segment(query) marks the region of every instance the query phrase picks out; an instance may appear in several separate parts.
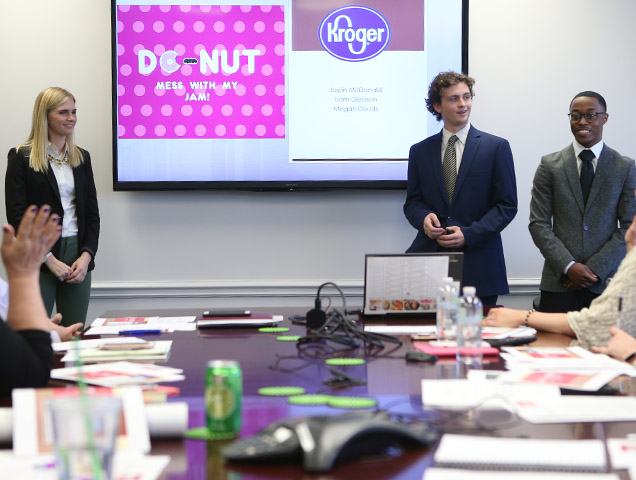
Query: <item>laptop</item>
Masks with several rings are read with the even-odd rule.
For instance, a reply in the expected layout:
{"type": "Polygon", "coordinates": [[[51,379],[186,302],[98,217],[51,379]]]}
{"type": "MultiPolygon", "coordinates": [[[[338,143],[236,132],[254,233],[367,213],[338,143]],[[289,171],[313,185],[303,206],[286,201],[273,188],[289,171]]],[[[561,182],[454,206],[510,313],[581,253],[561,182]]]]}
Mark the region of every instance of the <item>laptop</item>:
{"type": "Polygon", "coordinates": [[[374,254],[366,254],[365,261],[364,301],[363,315],[371,317],[392,316],[435,316],[437,308],[436,303],[437,293],[444,277],[452,277],[459,290],[461,286],[463,267],[463,252],[441,252],[436,253],[374,254]]]}

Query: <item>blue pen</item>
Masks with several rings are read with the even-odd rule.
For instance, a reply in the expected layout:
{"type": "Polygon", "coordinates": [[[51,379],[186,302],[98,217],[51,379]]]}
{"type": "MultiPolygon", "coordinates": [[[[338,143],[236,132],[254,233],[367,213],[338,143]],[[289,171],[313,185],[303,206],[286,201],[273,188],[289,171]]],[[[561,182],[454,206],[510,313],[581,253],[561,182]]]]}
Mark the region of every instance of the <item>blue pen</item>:
{"type": "Polygon", "coordinates": [[[158,335],[162,333],[162,330],[158,329],[148,329],[146,330],[121,330],[119,331],[119,335],[128,335],[132,336],[141,335],[158,335]]]}

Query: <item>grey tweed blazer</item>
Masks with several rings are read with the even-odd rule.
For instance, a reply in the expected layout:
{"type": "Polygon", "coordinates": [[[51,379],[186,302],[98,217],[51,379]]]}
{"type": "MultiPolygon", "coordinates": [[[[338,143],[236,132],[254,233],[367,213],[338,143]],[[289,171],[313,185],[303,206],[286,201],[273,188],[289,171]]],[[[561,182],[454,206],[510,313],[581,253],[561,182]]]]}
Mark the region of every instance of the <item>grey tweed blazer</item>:
{"type": "Polygon", "coordinates": [[[601,293],[613,276],[625,254],[624,235],[636,212],[636,166],[633,159],[623,156],[604,144],[597,166],[587,205],[584,204],[573,145],[562,150],[542,157],[533,181],[529,229],[534,242],[545,258],[540,285],[541,290],[565,293],[563,271],[571,261],[585,263],[601,280],[589,288],[593,293],[601,293]]]}

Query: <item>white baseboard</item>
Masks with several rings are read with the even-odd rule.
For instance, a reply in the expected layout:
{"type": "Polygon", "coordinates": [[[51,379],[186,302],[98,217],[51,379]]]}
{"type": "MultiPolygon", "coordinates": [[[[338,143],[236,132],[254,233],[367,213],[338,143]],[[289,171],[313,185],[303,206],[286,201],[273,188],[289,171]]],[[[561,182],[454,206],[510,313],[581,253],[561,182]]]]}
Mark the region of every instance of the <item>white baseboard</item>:
{"type": "MultiPolygon", "coordinates": [[[[298,308],[300,312],[313,308],[313,302],[318,288],[324,281],[302,280],[268,281],[169,282],[93,282],[87,319],[91,321],[107,310],[116,310],[154,308],[197,308],[290,307],[298,308]]],[[[539,293],[539,279],[509,279],[510,294],[499,298],[499,303],[507,307],[521,309],[532,308],[532,301],[539,293]]],[[[359,280],[345,280],[334,281],[344,293],[349,307],[360,307],[363,302],[363,282],[359,280]]],[[[322,293],[331,297],[334,305],[340,305],[339,293],[332,287],[325,287],[322,293]]]]}
{"type": "MultiPolygon", "coordinates": [[[[245,281],[187,282],[92,282],[91,299],[134,299],[173,298],[178,299],[189,298],[193,299],[212,298],[301,298],[314,297],[319,286],[325,282],[309,280],[262,281],[245,281]]],[[[515,296],[537,295],[539,291],[539,279],[509,279],[510,295],[515,296]]],[[[335,281],[347,298],[362,298],[363,292],[363,282],[359,280],[349,280],[345,279],[335,281]]],[[[330,292],[339,293],[332,287],[327,286],[322,291],[326,293],[330,292]]]]}

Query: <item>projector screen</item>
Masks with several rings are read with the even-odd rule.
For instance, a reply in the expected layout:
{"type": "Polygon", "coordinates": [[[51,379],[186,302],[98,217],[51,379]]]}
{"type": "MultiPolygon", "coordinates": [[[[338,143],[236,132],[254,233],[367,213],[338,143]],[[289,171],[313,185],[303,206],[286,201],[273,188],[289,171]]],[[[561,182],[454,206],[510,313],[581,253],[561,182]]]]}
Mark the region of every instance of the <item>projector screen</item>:
{"type": "Polygon", "coordinates": [[[140,1],[112,0],[114,190],[125,190],[218,188],[292,190],[307,188],[405,188],[409,147],[440,128],[424,106],[429,82],[436,74],[443,70],[467,71],[467,0],[371,0],[353,5],[344,0],[190,1],[140,1]]]}

